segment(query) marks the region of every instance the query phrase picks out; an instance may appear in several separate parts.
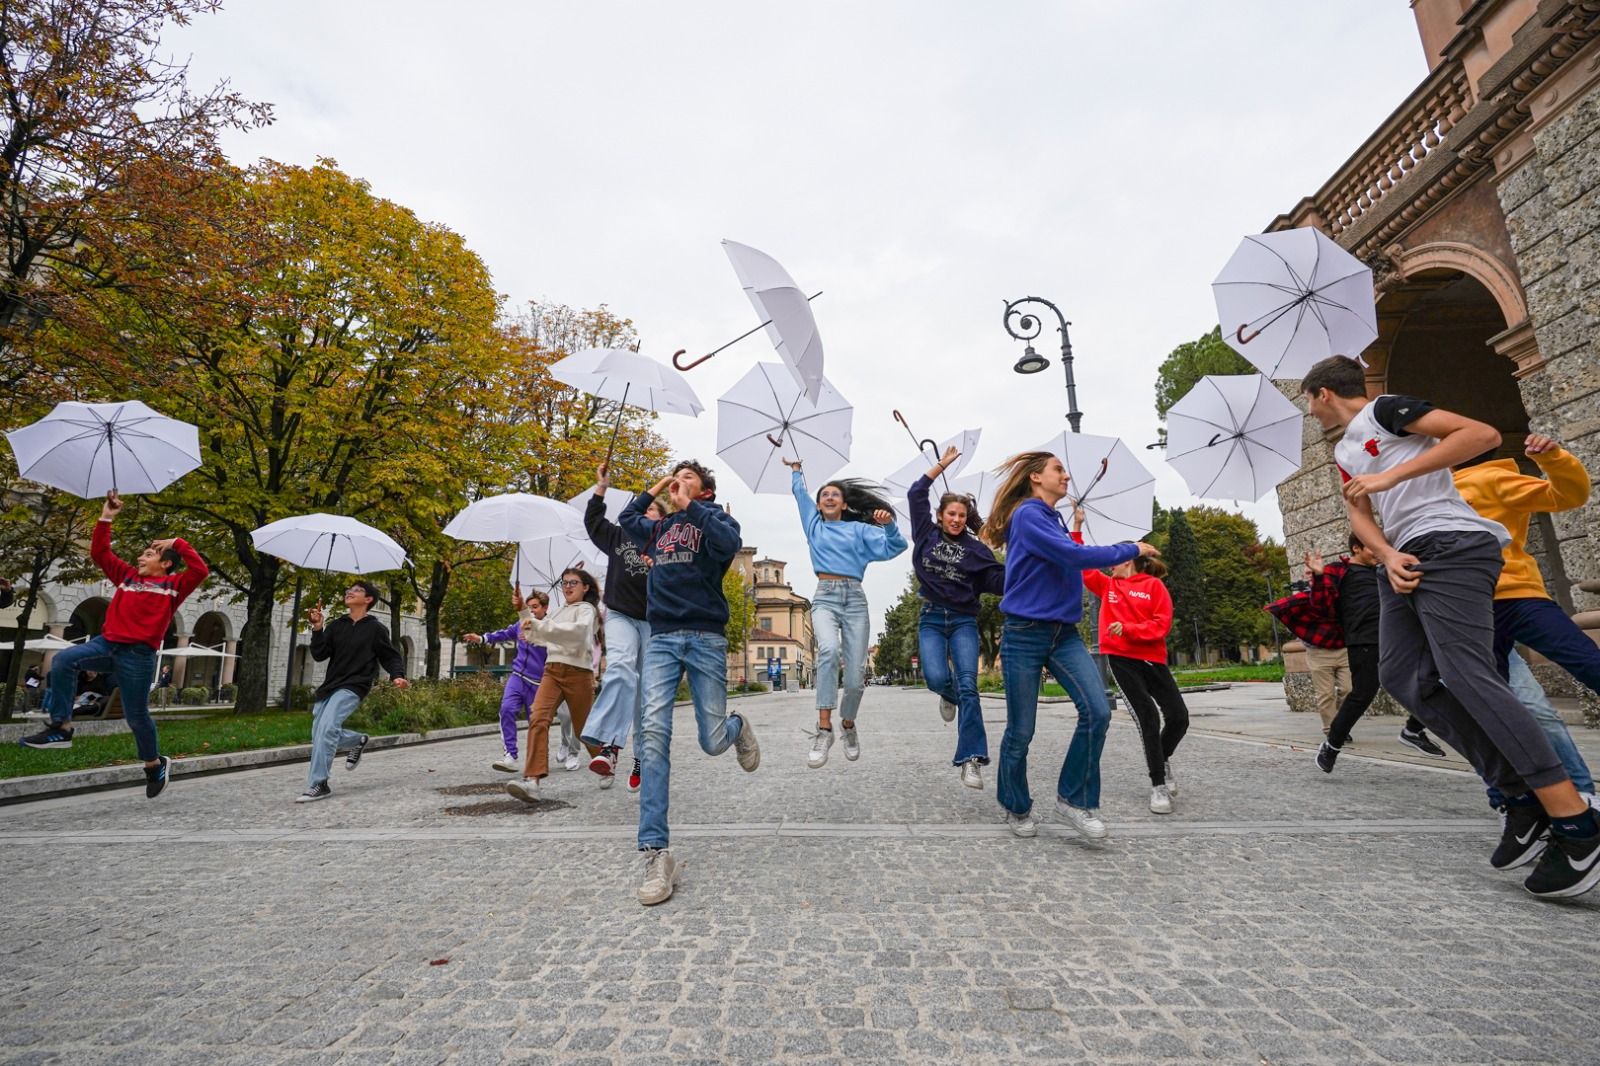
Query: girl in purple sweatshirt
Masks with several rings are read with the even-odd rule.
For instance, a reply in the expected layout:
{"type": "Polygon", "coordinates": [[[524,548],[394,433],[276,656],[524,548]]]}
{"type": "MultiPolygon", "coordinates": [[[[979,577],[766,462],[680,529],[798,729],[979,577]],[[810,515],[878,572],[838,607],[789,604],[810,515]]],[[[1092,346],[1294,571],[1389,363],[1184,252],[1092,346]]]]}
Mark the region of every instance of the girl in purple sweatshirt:
{"type": "MultiPolygon", "coordinates": [[[[514,642],[516,650],[503,695],[500,714],[504,754],[492,764],[494,769],[519,774],[523,767],[518,755],[517,719],[527,717],[544,675],[547,652],[546,646],[519,640],[520,620],[503,629],[485,634],[465,633],[462,639],[467,644],[497,644],[514,642]]],[[[571,754],[557,753],[570,770],[576,768],[578,744],[572,732],[569,713],[564,703],[558,713],[562,731],[562,750],[571,754]]],[[[536,618],[543,618],[549,603],[548,594],[533,590],[525,600],[517,589],[513,593],[512,606],[520,613],[526,606],[536,618]]]]}

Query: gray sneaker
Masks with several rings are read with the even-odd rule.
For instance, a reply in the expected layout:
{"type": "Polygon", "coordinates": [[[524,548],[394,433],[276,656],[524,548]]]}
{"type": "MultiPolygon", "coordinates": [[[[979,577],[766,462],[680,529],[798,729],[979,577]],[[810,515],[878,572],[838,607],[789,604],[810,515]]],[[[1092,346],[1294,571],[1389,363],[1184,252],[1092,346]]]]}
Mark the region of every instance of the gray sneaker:
{"type": "Polygon", "coordinates": [[[842,726],[841,739],[846,759],[852,761],[859,759],[861,752],[857,730],[854,724],[842,726]]]}
{"type": "Polygon", "coordinates": [[[1153,786],[1149,803],[1149,807],[1152,812],[1158,814],[1172,814],[1173,806],[1169,786],[1164,784],[1153,786]]]}
{"type": "Polygon", "coordinates": [[[510,795],[526,803],[535,804],[539,802],[540,794],[540,781],[536,778],[519,778],[508,783],[505,790],[510,795]]]}
{"type": "Polygon", "coordinates": [[[942,697],[940,699],[939,711],[943,720],[947,723],[953,722],[956,717],[958,709],[957,705],[942,697]]]}
{"type": "Polygon", "coordinates": [[[1108,834],[1108,830],[1096,811],[1076,807],[1058,798],[1056,804],[1057,810],[1074,829],[1087,839],[1093,841],[1103,840],[1108,834]]]}
{"type": "Polygon", "coordinates": [[[964,786],[974,789],[979,789],[983,788],[980,765],[976,759],[970,759],[962,764],[960,775],[961,782],[964,786]]]}
{"type": "Polygon", "coordinates": [[[1018,815],[1006,810],[1005,822],[1012,834],[1018,837],[1029,838],[1036,836],[1037,830],[1037,825],[1030,812],[1025,814],[1018,815]]]}
{"type": "Polygon", "coordinates": [[[752,725],[749,719],[742,714],[737,716],[741,723],[741,729],[734,742],[737,760],[741,768],[747,772],[754,772],[760,765],[760,748],[752,725]]]}
{"type": "Polygon", "coordinates": [[[1164,773],[1165,783],[1170,797],[1176,797],[1178,794],[1178,788],[1170,761],[1164,763],[1164,773]]]}
{"type": "Polygon", "coordinates": [[[640,903],[647,906],[658,904],[669,900],[681,875],[681,866],[667,849],[647,849],[644,874],[637,892],[640,903]]]}
{"type": "Polygon", "coordinates": [[[814,735],[814,741],[807,758],[808,768],[822,768],[828,760],[829,751],[834,741],[834,735],[831,729],[823,729],[819,728],[814,735]]]}

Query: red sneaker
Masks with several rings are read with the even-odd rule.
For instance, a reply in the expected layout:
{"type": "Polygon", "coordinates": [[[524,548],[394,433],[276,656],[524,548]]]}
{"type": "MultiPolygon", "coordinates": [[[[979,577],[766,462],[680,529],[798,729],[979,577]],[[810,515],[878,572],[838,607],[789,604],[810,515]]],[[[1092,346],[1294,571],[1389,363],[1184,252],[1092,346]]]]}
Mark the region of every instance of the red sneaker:
{"type": "Polygon", "coordinates": [[[628,790],[631,792],[636,792],[640,789],[641,775],[641,767],[639,759],[635,758],[633,762],[633,767],[628,779],[628,790]]]}
{"type": "Polygon", "coordinates": [[[611,747],[605,747],[590,760],[589,769],[593,772],[604,777],[612,776],[615,770],[616,756],[616,749],[611,747]]]}

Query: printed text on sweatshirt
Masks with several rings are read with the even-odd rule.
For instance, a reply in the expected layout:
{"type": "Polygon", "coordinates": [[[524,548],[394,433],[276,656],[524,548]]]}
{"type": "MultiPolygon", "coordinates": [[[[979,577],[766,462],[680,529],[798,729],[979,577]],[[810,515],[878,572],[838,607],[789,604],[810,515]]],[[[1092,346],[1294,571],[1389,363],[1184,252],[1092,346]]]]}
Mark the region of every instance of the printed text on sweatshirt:
{"type": "Polygon", "coordinates": [[[692,630],[723,635],[730,613],[722,588],[722,579],[742,545],[739,523],[714,503],[695,500],[684,510],[652,522],[645,512],[654,499],[647,491],[631,501],[618,518],[623,531],[653,563],[647,589],[647,618],[652,634],[692,630]]]}

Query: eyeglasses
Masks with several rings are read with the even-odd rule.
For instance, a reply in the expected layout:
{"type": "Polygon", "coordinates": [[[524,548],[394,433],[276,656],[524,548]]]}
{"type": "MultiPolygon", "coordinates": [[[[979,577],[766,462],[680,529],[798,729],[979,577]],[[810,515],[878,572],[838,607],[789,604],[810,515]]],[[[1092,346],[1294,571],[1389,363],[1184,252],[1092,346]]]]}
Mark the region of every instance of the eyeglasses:
{"type": "Polygon", "coordinates": [[[563,588],[573,588],[580,587],[584,584],[581,580],[573,579],[560,581],[563,588]]]}

